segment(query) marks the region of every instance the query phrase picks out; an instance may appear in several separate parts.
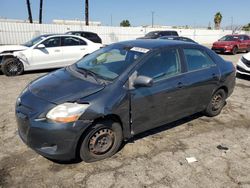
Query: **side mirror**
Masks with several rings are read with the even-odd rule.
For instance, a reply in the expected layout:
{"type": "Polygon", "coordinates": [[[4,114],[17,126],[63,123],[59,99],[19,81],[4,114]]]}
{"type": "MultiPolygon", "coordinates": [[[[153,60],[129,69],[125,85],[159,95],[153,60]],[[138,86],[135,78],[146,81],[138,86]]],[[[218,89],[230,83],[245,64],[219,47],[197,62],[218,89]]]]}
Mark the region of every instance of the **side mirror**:
{"type": "Polygon", "coordinates": [[[134,80],[133,85],[135,87],[151,87],[153,84],[153,79],[149,77],[145,76],[139,76],[134,80]]]}
{"type": "Polygon", "coordinates": [[[45,49],[46,48],[44,44],[40,44],[35,48],[40,49],[45,49]]]}

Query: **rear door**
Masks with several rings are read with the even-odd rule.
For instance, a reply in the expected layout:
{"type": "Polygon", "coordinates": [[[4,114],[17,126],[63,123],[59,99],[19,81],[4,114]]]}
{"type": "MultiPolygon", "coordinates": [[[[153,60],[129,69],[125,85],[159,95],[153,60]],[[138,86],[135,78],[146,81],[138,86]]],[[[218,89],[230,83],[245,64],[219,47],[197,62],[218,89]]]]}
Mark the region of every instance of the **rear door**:
{"type": "Polygon", "coordinates": [[[206,52],[205,50],[198,48],[184,48],[183,53],[186,61],[186,65],[187,71],[185,75],[185,78],[188,83],[187,88],[187,93],[186,93],[189,97],[190,104],[189,105],[189,113],[192,114],[204,110],[208,104],[215,89],[218,85],[220,77],[220,72],[218,66],[206,52]]]}
{"type": "Polygon", "coordinates": [[[164,123],[172,121],[182,117],[184,112],[187,101],[186,89],[182,86],[185,82],[184,76],[182,73],[182,68],[181,61],[178,49],[165,49],[155,53],[150,57],[137,69],[135,73],[139,75],[147,76],[153,78],[154,83],[152,87],[142,87],[134,88],[130,90],[131,102],[131,108],[132,128],[135,134],[139,133],[157,126],[164,125],[164,123]]]}
{"type": "Polygon", "coordinates": [[[45,48],[43,49],[39,49],[35,47],[32,51],[32,55],[31,59],[30,64],[31,69],[42,69],[58,67],[62,67],[63,57],[62,59],[62,54],[61,37],[52,37],[47,39],[40,44],[45,44],[45,48]]]}
{"type": "Polygon", "coordinates": [[[62,48],[63,62],[64,66],[72,64],[76,62],[76,61],[80,59],[88,53],[88,47],[87,42],[77,37],[71,36],[64,36],[66,37],[62,37],[62,48]]]}

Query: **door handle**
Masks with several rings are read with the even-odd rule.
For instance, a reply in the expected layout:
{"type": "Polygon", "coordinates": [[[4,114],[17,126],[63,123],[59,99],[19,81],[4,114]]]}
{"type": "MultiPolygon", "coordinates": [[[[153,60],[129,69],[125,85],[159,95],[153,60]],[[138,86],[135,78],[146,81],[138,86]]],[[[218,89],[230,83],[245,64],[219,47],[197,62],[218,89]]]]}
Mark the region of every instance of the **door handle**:
{"type": "Polygon", "coordinates": [[[85,50],[85,48],[81,48],[80,50],[85,50]]]}
{"type": "Polygon", "coordinates": [[[178,82],[177,87],[179,88],[183,88],[184,84],[182,82],[178,82]]]}
{"type": "Polygon", "coordinates": [[[60,52],[60,50],[56,50],[53,52],[60,52]]]}

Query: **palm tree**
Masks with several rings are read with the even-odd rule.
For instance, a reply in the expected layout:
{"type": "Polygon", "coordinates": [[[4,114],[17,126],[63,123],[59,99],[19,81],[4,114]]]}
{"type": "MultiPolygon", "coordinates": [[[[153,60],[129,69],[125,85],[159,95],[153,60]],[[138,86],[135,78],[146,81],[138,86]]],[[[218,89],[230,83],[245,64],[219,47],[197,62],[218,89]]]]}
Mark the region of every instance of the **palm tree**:
{"type": "Polygon", "coordinates": [[[220,29],[220,25],[223,17],[221,16],[223,15],[219,12],[217,12],[214,17],[215,28],[218,29],[220,29]]]}
{"type": "Polygon", "coordinates": [[[39,15],[39,24],[42,24],[42,16],[43,4],[43,0],[40,0],[40,4],[39,15]]]}
{"type": "Polygon", "coordinates": [[[85,0],[85,24],[88,25],[89,25],[89,1],[87,0],[85,0]]]}
{"type": "Polygon", "coordinates": [[[28,11],[28,15],[30,23],[33,23],[32,14],[30,5],[30,1],[28,0],[26,0],[27,7],[28,11]]]}

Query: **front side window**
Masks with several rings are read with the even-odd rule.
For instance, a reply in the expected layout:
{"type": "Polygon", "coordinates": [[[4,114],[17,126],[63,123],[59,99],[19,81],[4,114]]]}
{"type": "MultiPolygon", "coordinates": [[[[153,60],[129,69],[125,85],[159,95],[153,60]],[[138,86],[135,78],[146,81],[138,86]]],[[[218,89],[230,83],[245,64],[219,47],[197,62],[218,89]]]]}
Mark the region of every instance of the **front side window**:
{"type": "Polygon", "coordinates": [[[146,76],[154,79],[154,81],[160,80],[163,79],[174,76],[180,73],[181,71],[180,60],[179,55],[177,49],[170,49],[168,50],[163,50],[153,55],[138,69],[137,74],[140,75],[146,76]]]}
{"type": "Polygon", "coordinates": [[[41,43],[44,44],[46,48],[54,47],[58,47],[61,46],[61,38],[59,37],[52,37],[54,38],[50,38],[46,40],[43,42],[41,43]]]}
{"type": "Polygon", "coordinates": [[[142,56],[150,51],[149,49],[127,46],[119,44],[114,44],[101,49],[96,51],[77,62],[74,66],[76,71],[81,70],[81,69],[90,71],[100,77],[104,79],[109,80],[111,81],[115,79],[125,71],[129,66],[137,61],[142,56]]]}
{"type": "Polygon", "coordinates": [[[188,71],[193,71],[202,69],[210,67],[215,65],[215,64],[212,60],[208,55],[208,54],[203,51],[202,51],[198,49],[184,49],[184,54],[186,59],[188,71]]]}

